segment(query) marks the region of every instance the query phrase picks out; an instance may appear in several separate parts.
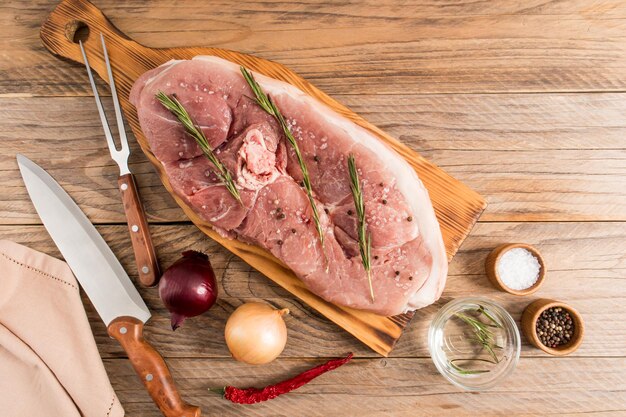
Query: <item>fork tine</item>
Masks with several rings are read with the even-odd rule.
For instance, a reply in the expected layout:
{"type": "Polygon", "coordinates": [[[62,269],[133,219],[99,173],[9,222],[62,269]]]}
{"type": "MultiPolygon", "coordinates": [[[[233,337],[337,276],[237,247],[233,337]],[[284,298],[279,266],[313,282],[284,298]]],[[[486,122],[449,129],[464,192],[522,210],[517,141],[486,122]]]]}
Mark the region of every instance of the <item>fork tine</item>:
{"type": "Polygon", "coordinates": [[[125,151],[128,150],[128,142],[124,126],[124,122],[117,94],[114,80],[107,50],[104,37],[102,33],[100,33],[104,56],[109,79],[112,96],[116,118],[119,134],[121,145],[121,151],[125,151]]]}
{"type": "Polygon", "coordinates": [[[84,62],[87,70],[88,76],[95,99],[98,111],[110,151],[112,153],[117,152],[115,145],[105,112],[104,112],[100,98],[93,77],[85,51],[81,40],[79,43],[84,62]]]}

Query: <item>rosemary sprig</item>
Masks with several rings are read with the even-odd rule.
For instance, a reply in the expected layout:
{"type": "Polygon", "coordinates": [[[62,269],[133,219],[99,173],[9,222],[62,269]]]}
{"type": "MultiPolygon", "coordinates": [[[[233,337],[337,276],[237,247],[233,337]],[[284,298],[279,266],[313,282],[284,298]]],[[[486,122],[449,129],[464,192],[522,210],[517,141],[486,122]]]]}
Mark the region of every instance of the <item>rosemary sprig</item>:
{"type": "MultiPolygon", "coordinates": [[[[456,371],[461,374],[464,375],[478,374],[490,372],[489,370],[471,370],[465,369],[455,364],[455,362],[462,361],[466,361],[466,359],[455,359],[448,361],[449,365],[456,371]]],[[[481,361],[489,363],[493,363],[492,361],[484,359],[472,359],[474,360],[481,361]]]]}
{"type": "Polygon", "coordinates": [[[502,325],[489,313],[486,310],[483,305],[479,305],[477,312],[484,315],[492,322],[494,326],[498,328],[502,328],[502,325]]]}
{"type": "Polygon", "coordinates": [[[493,349],[495,345],[493,338],[493,334],[489,328],[490,327],[497,327],[497,326],[485,323],[468,316],[462,313],[455,313],[455,316],[471,326],[474,332],[476,338],[471,340],[476,340],[482,347],[486,349],[496,363],[499,363],[499,360],[493,349]]]}
{"type": "Polygon", "coordinates": [[[264,93],[260,86],[256,81],[250,71],[241,65],[240,69],[244,78],[254,93],[256,102],[265,112],[274,117],[281,127],[288,141],[292,147],[296,155],[303,177],[303,183],[312,209],[313,217],[322,247],[324,251],[324,235],[319,216],[319,213],[312,194],[312,189],[308,170],[302,156],[295,138],[292,134],[287,123],[282,114],[270,97],[264,93]]]}
{"type": "Polygon", "coordinates": [[[374,294],[371,277],[371,266],[370,262],[371,246],[371,236],[366,232],[365,210],[363,196],[354,156],[351,153],[348,157],[348,166],[350,177],[350,186],[354,201],[358,223],[357,227],[359,244],[359,248],[363,265],[367,274],[372,302],[374,302],[374,294]]]}
{"type": "Polygon", "coordinates": [[[494,349],[503,349],[495,342],[493,333],[490,328],[502,328],[502,325],[480,304],[476,312],[485,316],[492,323],[485,323],[477,319],[460,312],[453,314],[458,318],[470,326],[474,333],[474,337],[470,339],[478,344],[488,352],[492,360],[480,359],[481,358],[469,359],[456,359],[448,361],[451,367],[461,374],[471,374],[487,372],[489,370],[481,371],[466,370],[453,363],[456,361],[467,361],[471,360],[480,361],[498,364],[500,361],[494,349]]]}
{"type": "Polygon", "coordinates": [[[211,148],[206,137],[200,128],[196,125],[187,111],[181,103],[177,99],[175,95],[169,96],[160,90],[156,96],[163,106],[169,110],[183,125],[188,134],[193,137],[204,154],[215,167],[215,172],[218,177],[224,184],[227,189],[236,200],[243,205],[238,189],[237,189],[231,174],[225,166],[219,160],[211,148]]]}

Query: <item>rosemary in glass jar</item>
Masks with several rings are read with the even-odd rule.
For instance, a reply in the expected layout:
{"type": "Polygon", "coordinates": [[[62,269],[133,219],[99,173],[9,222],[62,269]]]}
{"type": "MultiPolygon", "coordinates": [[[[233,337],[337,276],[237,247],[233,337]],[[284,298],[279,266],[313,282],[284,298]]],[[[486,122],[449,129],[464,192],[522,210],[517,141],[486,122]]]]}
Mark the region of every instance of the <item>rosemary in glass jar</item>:
{"type": "Polygon", "coordinates": [[[466,310],[462,312],[457,312],[452,316],[459,320],[451,320],[448,326],[447,332],[461,334],[460,341],[456,342],[454,347],[457,352],[464,353],[448,359],[448,365],[458,373],[464,375],[468,375],[489,372],[491,367],[500,363],[502,358],[500,352],[502,348],[500,343],[503,327],[501,323],[480,304],[476,309],[466,310]]]}

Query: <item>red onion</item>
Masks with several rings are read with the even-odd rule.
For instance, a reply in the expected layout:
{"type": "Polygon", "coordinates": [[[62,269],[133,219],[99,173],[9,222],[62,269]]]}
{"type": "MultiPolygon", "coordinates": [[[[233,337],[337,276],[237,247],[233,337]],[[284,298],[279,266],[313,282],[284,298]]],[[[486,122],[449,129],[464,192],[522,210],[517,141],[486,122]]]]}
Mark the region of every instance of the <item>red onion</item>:
{"type": "Polygon", "coordinates": [[[213,270],[206,254],[190,250],[182,253],[182,257],[168,268],[162,276],[159,283],[159,296],[171,314],[171,321],[172,329],[176,330],[182,324],[186,318],[200,315],[212,307],[217,298],[218,288],[213,270]]]}

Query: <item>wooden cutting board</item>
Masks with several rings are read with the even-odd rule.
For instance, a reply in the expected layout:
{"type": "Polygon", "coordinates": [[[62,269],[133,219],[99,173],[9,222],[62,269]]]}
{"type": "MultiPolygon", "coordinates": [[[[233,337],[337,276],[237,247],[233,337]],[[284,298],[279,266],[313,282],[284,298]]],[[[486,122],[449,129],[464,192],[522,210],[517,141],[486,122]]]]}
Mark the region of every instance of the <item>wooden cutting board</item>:
{"type": "Polygon", "coordinates": [[[81,27],[88,27],[90,35],[84,43],[90,64],[103,80],[108,80],[98,34],[102,32],[106,36],[107,46],[118,93],[125,115],[141,148],[157,170],[164,185],[187,215],[198,228],[256,269],[349,332],[381,355],[388,356],[413,314],[385,317],[328,303],[306,289],[300,280],[278,260],[265,250],[233,240],[224,239],[216,233],[181,200],[175,195],[160,163],[152,153],[139,125],[135,108],[128,101],[129,92],[135,80],[146,71],[173,59],[189,59],[198,55],[215,55],[271,77],[288,82],[306,92],[344,116],[372,132],[396,151],[412,165],[428,190],[441,227],[449,260],[453,256],[486,206],[485,200],[478,194],[392,137],[388,135],[324,93],[281,64],[249,55],[223,49],[199,47],[158,49],[146,47],[135,42],[119,30],[92,4],[85,0],[65,0],[57,6],[42,25],[40,34],[44,44],[52,54],[83,64],[78,44],[73,41],[75,33],[81,27]]]}

